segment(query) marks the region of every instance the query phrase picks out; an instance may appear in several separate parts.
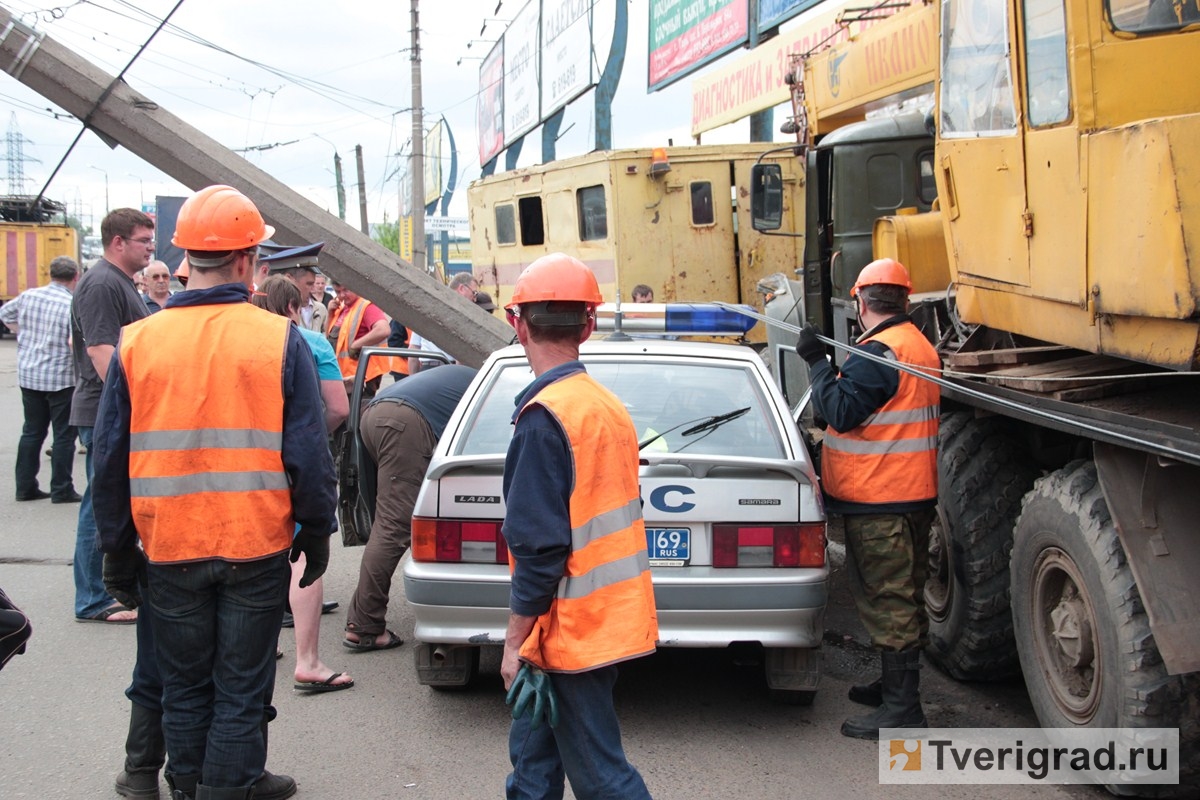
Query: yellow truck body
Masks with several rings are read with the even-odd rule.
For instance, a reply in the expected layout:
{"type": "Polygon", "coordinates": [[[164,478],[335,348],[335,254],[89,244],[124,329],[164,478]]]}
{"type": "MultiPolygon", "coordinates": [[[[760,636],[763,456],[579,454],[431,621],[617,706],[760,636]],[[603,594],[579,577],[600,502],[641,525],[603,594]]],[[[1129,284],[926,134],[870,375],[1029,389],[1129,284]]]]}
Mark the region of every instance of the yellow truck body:
{"type": "Polygon", "coordinates": [[[26,289],[46,285],[49,281],[49,266],[54,257],[65,255],[78,260],[78,238],[75,229],[70,226],[38,223],[0,222],[0,234],[2,238],[3,268],[0,273],[3,283],[0,287],[0,301],[7,302],[26,289]]]}
{"type": "MultiPolygon", "coordinates": [[[[771,147],[770,143],[663,148],[656,163],[654,149],[603,151],[487,177],[472,183],[468,190],[473,267],[480,284],[502,305],[510,299],[519,272],[536,258],[552,252],[565,252],[582,260],[595,271],[606,301],[630,302],[633,287],[641,283],[653,288],[655,302],[719,300],[763,306],[756,290],[758,279],[801,261],[804,237],[768,236],[755,231],[749,220],[750,167],[771,147]]],[[[804,193],[803,174],[787,166],[785,213],[803,231],[804,193]]]]}

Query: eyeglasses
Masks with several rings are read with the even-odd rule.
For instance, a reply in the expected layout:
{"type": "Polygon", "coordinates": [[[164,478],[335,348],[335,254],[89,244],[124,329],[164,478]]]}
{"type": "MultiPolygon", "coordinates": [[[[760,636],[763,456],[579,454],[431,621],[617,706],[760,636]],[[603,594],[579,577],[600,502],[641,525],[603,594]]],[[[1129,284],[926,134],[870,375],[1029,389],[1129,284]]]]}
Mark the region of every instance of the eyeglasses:
{"type": "Polygon", "coordinates": [[[156,275],[145,276],[149,278],[147,279],[153,280],[170,281],[170,275],[156,275]]]}
{"type": "Polygon", "coordinates": [[[127,239],[125,241],[138,243],[148,248],[154,245],[155,241],[153,237],[137,238],[131,238],[121,237],[127,239]]]}

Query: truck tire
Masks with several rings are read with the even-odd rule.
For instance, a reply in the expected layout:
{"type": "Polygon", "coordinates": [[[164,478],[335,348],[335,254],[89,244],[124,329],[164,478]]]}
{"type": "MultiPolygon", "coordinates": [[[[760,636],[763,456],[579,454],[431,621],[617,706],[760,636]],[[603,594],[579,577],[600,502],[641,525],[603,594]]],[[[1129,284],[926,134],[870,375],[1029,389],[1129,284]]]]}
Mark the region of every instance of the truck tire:
{"type": "Polygon", "coordinates": [[[1031,702],[1042,727],[1136,728],[1159,727],[1180,729],[1180,784],[1171,786],[1109,786],[1114,793],[1146,791],[1157,797],[1195,797],[1200,790],[1200,720],[1197,709],[1200,675],[1171,676],[1167,672],[1154,641],[1142,602],[1099,484],[1094,462],[1080,459],[1041,479],[1027,498],[1014,532],[1011,596],[1017,646],[1031,702]]]}
{"type": "Polygon", "coordinates": [[[928,658],[953,677],[962,680],[994,680],[1011,676],[1018,672],[1009,602],[1008,559],[1012,544],[1012,531],[1022,500],[1040,473],[1006,420],[997,417],[975,418],[972,412],[951,412],[942,414],[939,439],[939,494],[938,515],[931,530],[929,572],[925,593],[929,624],[928,658]]]}

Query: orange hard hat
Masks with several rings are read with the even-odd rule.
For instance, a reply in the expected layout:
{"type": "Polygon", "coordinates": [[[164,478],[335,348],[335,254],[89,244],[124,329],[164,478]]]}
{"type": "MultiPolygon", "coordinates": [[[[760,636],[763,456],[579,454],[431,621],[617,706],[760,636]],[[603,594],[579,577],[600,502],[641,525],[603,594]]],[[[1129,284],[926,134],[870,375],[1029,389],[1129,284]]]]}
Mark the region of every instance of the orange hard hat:
{"type": "Polygon", "coordinates": [[[174,276],[180,283],[186,287],[187,282],[190,276],[190,269],[187,257],[185,256],[181,261],[175,271],[174,276]]]}
{"type": "Polygon", "coordinates": [[[537,259],[526,267],[519,276],[510,302],[505,306],[507,310],[521,304],[539,302],[581,302],[593,307],[603,302],[596,277],[589,267],[579,260],[563,253],[552,253],[537,259]]]}
{"type": "Polygon", "coordinates": [[[274,235],[274,228],[264,222],[263,217],[250,199],[233,187],[222,185],[213,185],[200,190],[187,199],[180,208],[172,241],[175,246],[186,250],[215,252],[243,250],[254,247],[274,235]]]}
{"type": "Polygon", "coordinates": [[[850,292],[852,297],[856,297],[859,289],[868,286],[885,284],[899,286],[911,293],[912,287],[908,271],[900,262],[890,258],[884,258],[873,261],[863,268],[850,292]]]}

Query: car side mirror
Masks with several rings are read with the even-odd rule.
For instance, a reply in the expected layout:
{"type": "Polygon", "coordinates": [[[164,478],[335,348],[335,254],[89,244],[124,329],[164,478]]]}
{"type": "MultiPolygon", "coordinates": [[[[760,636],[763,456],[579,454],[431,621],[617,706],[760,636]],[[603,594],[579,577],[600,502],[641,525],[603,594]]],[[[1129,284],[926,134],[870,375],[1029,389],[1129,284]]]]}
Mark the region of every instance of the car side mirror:
{"type": "Polygon", "coordinates": [[[759,163],[751,167],[751,215],[752,227],[757,231],[766,231],[777,230],[782,227],[783,205],[783,178],[781,165],[772,163],[759,163]]]}

